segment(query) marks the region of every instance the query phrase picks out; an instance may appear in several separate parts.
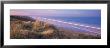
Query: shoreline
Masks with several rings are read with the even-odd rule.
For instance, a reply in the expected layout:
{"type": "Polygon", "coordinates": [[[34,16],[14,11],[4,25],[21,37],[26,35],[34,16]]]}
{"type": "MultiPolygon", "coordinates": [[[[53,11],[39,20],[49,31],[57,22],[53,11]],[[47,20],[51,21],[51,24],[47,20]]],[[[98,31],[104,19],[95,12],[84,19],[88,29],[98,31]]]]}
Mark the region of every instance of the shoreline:
{"type": "Polygon", "coordinates": [[[52,24],[49,24],[49,23],[37,20],[32,22],[28,21],[26,21],[20,20],[22,19],[17,17],[17,21],[16,18],[11,18],[15,20],[11,21],[11,30],[10,34],[11,32],[10,36],[11,34],[11,39],[100,39],[100,35],[98,35],[98,36],[92,33],[84,32],[80,32],[72,30],[65,29],[61,27],[57,27],[52,24]]]}

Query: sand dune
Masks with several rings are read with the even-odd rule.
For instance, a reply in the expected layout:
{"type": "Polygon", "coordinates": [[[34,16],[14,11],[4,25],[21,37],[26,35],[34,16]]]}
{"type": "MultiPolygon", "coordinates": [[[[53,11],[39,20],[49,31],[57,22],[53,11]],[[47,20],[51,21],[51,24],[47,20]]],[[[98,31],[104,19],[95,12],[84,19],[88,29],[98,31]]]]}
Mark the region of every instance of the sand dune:
{"type": "Polygon", "coordinates": [[[25,18],[20,19],[22,18],[18,17],[20,18],[15,17],[17,18],[12,18],[13,20],[12,19],[10,25],[11,23],[11,32],[10,33],[11,37],[10,35],[11,39],[98,39],[101,37],[96,35],[95,36],[90,33],[79,32],[72,30],[70,30],[62,28],[57,27],[52,24],[46,23],[48,22],[38,21],[40,20],[33,21],[29,19],[29,21],[27,18],[29,17],[26,17],[26,18],[27,20],[23,20],[21,19],[25,19],[25,18]]]}

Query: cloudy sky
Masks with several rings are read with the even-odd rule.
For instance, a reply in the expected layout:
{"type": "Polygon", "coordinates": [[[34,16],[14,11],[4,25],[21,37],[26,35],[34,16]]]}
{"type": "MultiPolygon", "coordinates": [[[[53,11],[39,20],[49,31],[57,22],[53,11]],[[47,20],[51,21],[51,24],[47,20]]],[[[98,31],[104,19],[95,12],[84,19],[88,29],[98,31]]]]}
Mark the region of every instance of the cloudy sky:
{"type": "Polygon", "coordinates": [[[10,12],[11,15],[19,15],[32,16],[36,17],[37,16],[45,16],[54,17],[54,16],[58,17],[56,16],[60,17],[58,16],[63,17],[68,17],[66,16],[71,17],[94,17],[101,16],[101,10],[95,9],[97,10],[90,9],[92,10],[88,9],[90,10],[79,9],[81,10],[77,9],[11,9],[10,12]]]}

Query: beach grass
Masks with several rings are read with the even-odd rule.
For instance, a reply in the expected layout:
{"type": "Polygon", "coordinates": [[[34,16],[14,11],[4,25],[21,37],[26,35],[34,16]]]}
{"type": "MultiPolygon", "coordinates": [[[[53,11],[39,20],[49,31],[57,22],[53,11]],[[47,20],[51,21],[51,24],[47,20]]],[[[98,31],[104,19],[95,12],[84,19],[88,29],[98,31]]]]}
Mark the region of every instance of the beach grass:
{"type": "Polygon", "coordinates": [[[98,39],[102,38],[99,36],[95,36],[82,32],[71,31],[63,28],[58,28],[54,25],[53,24],[49,24],[49,23],[38,20],[32,21],[26,21],[19,19],[13,19],[12,21],[11,19],[10,26],[10,38],[13,39],[98,39]]]}

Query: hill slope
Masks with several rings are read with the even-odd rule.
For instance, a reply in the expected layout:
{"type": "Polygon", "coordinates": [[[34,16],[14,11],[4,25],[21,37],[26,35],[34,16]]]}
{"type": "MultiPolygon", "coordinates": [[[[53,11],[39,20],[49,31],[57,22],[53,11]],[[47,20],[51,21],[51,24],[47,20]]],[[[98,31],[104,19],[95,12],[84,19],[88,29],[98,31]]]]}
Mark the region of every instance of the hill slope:
{"type": "Polygon", "coordinates": [[[79,32],[72,31],[65,29],[61,28],[57,28],[57,27],[53,25],[42,21],[36,20],[30,17],[26,16],[10,16],[11,20],[10,19],[11,23],[10,21],[11,28],[11,32],[10,33],[11,37],[10,35],[11,39],[97,39],[101,37],[99,36],[94,36],[87,34],[79,32]]]}
{"type": "Polygon", "coordinates": [[[36,20],[28,16],[23,16],[11,15],[10,18],[11,21],[16,20],[28,21],[34,21],[36,20]]]}

